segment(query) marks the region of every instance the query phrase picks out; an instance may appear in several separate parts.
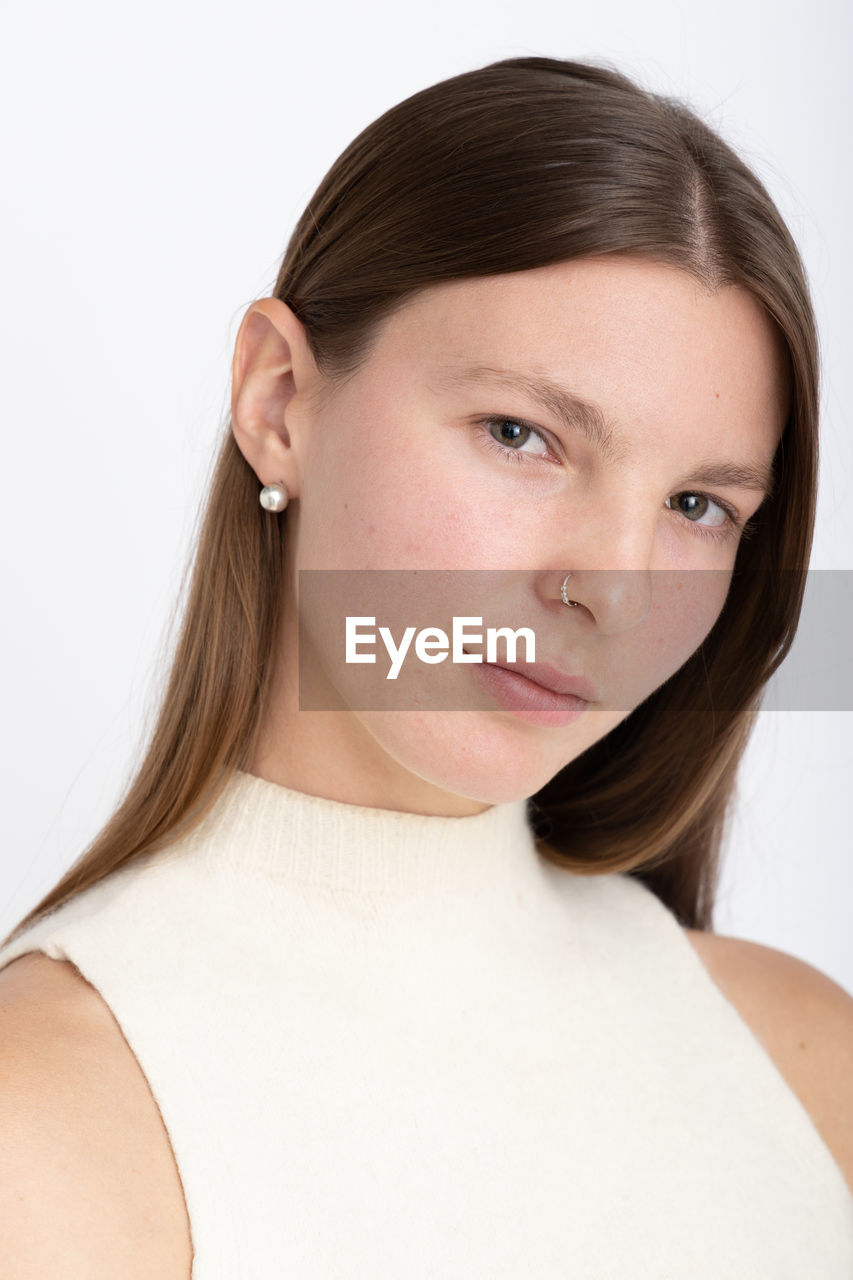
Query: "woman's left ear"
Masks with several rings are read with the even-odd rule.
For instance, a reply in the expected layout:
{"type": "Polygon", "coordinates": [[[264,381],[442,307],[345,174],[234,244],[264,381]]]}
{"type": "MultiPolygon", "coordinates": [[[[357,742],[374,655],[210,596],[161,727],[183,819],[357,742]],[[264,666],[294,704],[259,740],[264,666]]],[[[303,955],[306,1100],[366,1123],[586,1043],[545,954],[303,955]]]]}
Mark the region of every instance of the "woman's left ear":
{"type": "Polygon", "coordinates": [[[299,416],[296,405],[307,404],[310,390],[316,390],[319,374],[302,324],[290,308],[280,299],[269,297],[253,302],[243,317],[236,339],[232,363],[231,423],[236,443],[263,485],[283,481],[291,498],[299,495],[299,478],[294,446],[298,448],[299,416]]]}

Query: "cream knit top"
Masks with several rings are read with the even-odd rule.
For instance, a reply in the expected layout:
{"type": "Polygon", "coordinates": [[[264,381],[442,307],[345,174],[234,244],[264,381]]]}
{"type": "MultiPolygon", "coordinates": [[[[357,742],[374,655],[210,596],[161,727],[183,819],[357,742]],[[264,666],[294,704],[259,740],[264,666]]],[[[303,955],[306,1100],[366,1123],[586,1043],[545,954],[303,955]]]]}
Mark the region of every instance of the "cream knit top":
{"type": "Polygon", "coordinates": [[[182,840],[107,877],[0,950],[0,967],[29,950],[72,961],[107,1002],[145,1073],[169,1133],[186,1197],[194,1246],[193,1280],[846,1280],[853,1278],[853,1195],[807,1113],[755,1036],[714,984],[671,913],[641,882],[621,874],[583,877],[555,867],[538,852],[525,801],[498,804],[473,817],[425,816],[340,803],[237,772],[202,825],[182,840]]]}

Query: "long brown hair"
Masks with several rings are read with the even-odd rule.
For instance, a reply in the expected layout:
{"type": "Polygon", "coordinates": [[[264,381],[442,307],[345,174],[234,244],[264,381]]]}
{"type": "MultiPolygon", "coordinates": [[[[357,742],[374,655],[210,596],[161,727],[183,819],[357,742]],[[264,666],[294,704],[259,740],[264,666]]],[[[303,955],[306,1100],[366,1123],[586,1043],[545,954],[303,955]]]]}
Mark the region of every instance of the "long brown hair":
{"type": "MultiPolygon", "coordinates": [[[[818,356],[814,319],[802,263],[790,234],[763,185],[725,142],[680,101],[647,91],[611,67],[527,56],[501,61],[423,89],[383,114],[349,145],[324,178],[292,233],[273,292],[300,318],[319,369],[333,383],[360,368],[382,321],[413,292],[439,282],[525,270],[591,255],[629,253],[677,266],[712,288],[737,284],[759,299],[780,336],[789,379],[789,413],[774,464],[774,488],[741,541],[727,601],[712,631],[689,661],[617,727],[558,773],[528,804],[545,855],[583,875],[622,870],[644,881],[686,926],[710,928],[720,852],[739,763],[767,680],[789,649],[798,621],[813,532],[817,468],[818,356]]],[[[235,769],[248,767],[270,683],[282,594],[286,514],[272,518],[258,504],[258,481],[234,442],[229,422],[219,452],[194,556],[179,632],[153,732],[116,812],[72,867],[5,940],[129,862],[181,837],[207,813],[235,769]]]]}

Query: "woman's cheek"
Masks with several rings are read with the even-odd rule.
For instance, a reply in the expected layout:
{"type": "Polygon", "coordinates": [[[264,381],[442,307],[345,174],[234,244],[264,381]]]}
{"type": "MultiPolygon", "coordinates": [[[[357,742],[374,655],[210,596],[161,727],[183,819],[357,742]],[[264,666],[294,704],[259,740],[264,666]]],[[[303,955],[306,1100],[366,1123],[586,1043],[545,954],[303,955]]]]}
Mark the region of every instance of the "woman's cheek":
{"type": "Polygon", "coordinates": [[[447,476],[437,477],[433,484],[428,470],[414,466],[393,483],[388,476],[381,486],[372,487],[358,509],[355,526],[349,521],[346,537],[354,532],[372,567],[380,568],[469,569],[501,567],[512,564],[512,545],[504,547],[500,514],[480,499],[463,477],[449,481],[447,476]]]}
{"type": "Polygon", "coordinates": [[[653,575],[653,608],[648,618],[634,633],[626,632],[623,636],[626,660],[622,668],[629,676],[631,691],[628,701],[632,707],[651,693],[680,669],[696,651],[713,628],[725,603],[730,577],[729,571],[696,570],[679,572],[655,571],[653,575]]]}

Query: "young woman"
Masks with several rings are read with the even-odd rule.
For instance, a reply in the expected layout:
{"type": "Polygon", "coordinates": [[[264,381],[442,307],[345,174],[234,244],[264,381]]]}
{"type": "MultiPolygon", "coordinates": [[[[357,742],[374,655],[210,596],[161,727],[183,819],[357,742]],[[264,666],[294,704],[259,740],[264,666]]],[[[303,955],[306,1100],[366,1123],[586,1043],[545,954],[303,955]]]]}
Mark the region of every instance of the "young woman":
{"type": "Polygon", "coordinates": [[[797,624],[815,514],[818,385],[814,320],[798,251],[764,188],[739,158],[684,105],[642,90],[615,70],[539,57],[499,62],[418,92],[367,128],[331,167],[291,237],[273,295],[248,307],[234,349],[231,418],[207,504],[184,620],[158,722],[141,767],[106,829],[0,949],[4,1133],[0,1250],[4,1276],[382,1277],[849,1277],[853,1272],[853,1001],[829,978],[791,956],[711,932],[717,860],[738,765],[766,682],[787,651],[797,624]],[[374,611],[404,622],[468,617],[535,633],[535,659],[500,648],[488,663],[415,661],[390,697],[384,670],[344,660],[341,621],[374,611]]]}

